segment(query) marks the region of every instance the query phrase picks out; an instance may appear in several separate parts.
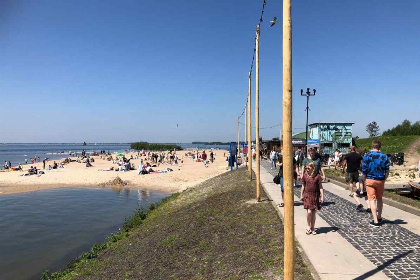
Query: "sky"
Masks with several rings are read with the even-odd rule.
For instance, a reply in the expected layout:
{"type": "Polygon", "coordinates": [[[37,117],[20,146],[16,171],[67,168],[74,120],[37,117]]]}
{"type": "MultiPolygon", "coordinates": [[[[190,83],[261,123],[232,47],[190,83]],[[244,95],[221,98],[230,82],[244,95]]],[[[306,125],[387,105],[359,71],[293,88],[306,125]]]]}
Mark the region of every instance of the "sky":
{"type": "MultiPolygon", "coordinates": [[[[247,100],[248,76],[253,53],[255,32],[260,16],[263,0],[209,0],[112,1],[0,0],[0,142],[125,142],[140,141],[157,142],[236,141],[237,118],[242,112],[247,100]]],[[[405,119],[420,121],[420,27],[420,0],[396,0],[292,0],[293,51],[293,133],[304,132],[306,117],[306,98],[299,95],[301,89],[316,88],[316,96],[310,98],[309,122],[354,122],[353,136],[367,137],[365,126],[375,120],[383,131],[393,127],[405,119]]],[[[282,123],[282,0],[266,0],[260,38],[260,128],[282,123]],[[270,28],[270,19],[278,18],[277,24],[270,28]]],[[[280,127],[260,130],[261,137],[266,140],[280,135],[280,127]]],[[[252,106],[255,107],[255,67],[252,77],[252,106]]],[[[241,140],[245,126],[241,124],[241,140]]]]}

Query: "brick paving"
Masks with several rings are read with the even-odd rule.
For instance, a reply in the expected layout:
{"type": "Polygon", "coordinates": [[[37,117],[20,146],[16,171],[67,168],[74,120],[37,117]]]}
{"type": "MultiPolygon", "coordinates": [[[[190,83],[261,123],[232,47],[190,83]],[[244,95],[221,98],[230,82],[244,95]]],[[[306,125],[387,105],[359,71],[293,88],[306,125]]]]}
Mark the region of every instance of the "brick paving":
{"type": "MultiPolygon", "coordinates": [[[[401,220],[389,221],[384,217],[384,224],[379,228],[374,228],[368,225],[372,219],[371,214],[364,212],[359,212],[355,211],[356,205],[324,189],[324,196],[325,202],[321,211],[318,212],[319,216],[323,219],[331,226],[330,230],[336,231],[342,236],[366,257],[370,261],[377,266],[377,270],[383,271],[390,279],[420,279],[420,236],[398,225],[406,223],[401,220]]],[[[275,176],[279,170],[271,170],[269,161],[262,160],[261,164],[271,175],[275,176]]],[[[375,271],[370,275],[365,275],[355,278],[357,280],[362,280],[374,275],[375,271]]],[[[301,188],[298,185],[294,190],[294,194],[299,197],[301,188]]]]}

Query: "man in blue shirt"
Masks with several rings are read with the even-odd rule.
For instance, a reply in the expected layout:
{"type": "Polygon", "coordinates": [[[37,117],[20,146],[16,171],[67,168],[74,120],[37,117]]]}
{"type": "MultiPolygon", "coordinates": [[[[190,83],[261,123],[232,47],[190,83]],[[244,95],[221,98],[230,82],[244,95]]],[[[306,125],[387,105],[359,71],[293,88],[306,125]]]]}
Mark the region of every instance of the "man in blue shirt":
{"type": "Polygon", "coordinates": [[[363,179],[365,183],[368,198],[372,213],[373,221],[369,224],[375,227],[379,227],[382,222],[382,216],[383,203],[382,198],[384,191],[384,184],[389,174],[389,161],[388,156],[380,152],[381,144],[380,140],[372,140],[372,150],[364,155],[362,167],[363,179]]]}

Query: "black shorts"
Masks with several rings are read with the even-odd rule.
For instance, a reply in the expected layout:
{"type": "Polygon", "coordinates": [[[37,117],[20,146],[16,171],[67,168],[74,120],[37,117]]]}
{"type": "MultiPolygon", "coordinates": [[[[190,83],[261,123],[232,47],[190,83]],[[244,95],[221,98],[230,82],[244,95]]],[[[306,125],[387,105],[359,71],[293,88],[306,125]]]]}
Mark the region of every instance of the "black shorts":
{"type": "Polygon", "coordinates": [[[349,183],[355,183],[359,182],[359,172],[357,171],[355,172],[347,172],[346,175],[346,182],[349,183]]]}

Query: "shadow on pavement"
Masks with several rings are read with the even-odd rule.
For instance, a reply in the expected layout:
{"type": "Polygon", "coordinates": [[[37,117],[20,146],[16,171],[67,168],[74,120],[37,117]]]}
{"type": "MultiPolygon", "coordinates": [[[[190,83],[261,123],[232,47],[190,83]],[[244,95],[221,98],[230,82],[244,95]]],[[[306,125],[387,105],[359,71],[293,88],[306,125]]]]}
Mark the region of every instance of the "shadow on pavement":
{"type": "Polygon", "coordinates": [[[333,202],[325,202],[321,204],[323,205],[321,206],[325,206],[334,205],[337,203],[333,202]]]}
{"type": "Polygon", "coordinates": [[[377,267],[377,268],[367,272],[364,274],[358,277],[353,279],[354,280],[361,280],[366,279],[370,277],[376,273],[387,267],[391,264],[400,259],[408,255],[409,254],[414,252],[414,250],[410,250],[394,257],[391,259],[385,262],[381,265],[377,267]]]}
{"type": "Polygon", "coordinates": [[[383,224],[407,224],[407,222],[403,220],[399,219],[397,219],[393,221],[388,220],[384,219],[383,222],[383,224]]]}
{"type": "Polygon", "coordinates": [[[321,227],[316,230],[316,233],[319,234],[325,234],[329,232],[335,232],[339,230],[339,229],[340,228],[332,226],[334,227],[321,227]]]}

